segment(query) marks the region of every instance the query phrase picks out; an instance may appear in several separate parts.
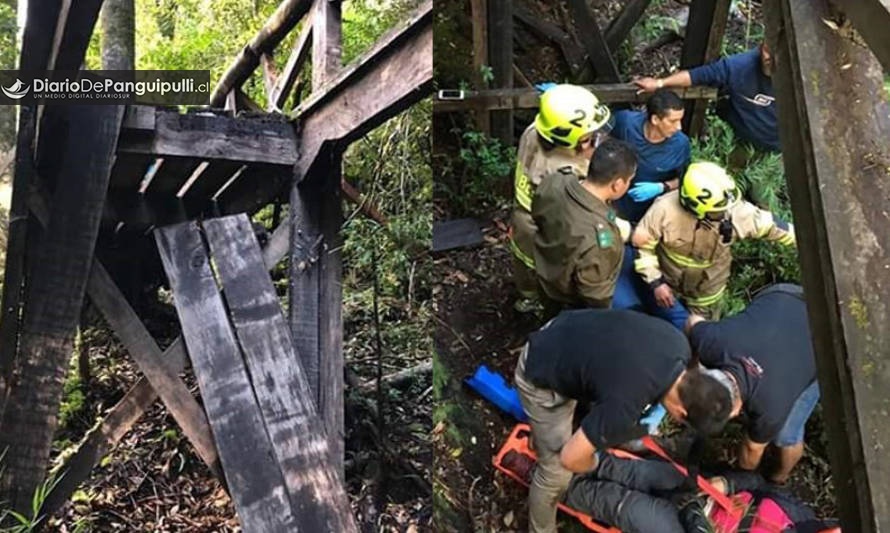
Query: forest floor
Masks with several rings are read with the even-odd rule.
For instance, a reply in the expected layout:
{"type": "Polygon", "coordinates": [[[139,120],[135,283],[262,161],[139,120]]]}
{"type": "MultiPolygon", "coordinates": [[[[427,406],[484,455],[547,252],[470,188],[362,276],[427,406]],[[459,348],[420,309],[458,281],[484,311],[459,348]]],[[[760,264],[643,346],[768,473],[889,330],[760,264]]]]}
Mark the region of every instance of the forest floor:
{"type": "MultiPolygon", "coordinates": [[[[527,527],[526,490],[493,468],[492,460],[516,422],[462,384],[482,363],[511,381],[518,354],[529,333],[541,325],[533,314],[520,314],[513,309],[512,261],[507,232],[512,189],[512,160],[509,174],[480,185],[472,180],[484,179],[477,166],[461,162],[461,150],[466,148],[465,132],[472,129],[470,117],[461,115],[435,115],[434,120],[434,165],[437,173],[436,220],[445,220],[473,216],[483,225],[484,242],[476,248],[454,250],[440,254],[435,261],[435,297],[437,308],[434,431],[434,506],[436,531],[524,531],[527,527]]],[[[653,2],[618,56],[627,82],[632,75],[662,75],[678,62],[687,2],[667,0],[653,2]]],[[[788,485],[790,489],[824,516],[832,516],[836,511],[819,408],[808,424],[807,452],[788,485]]],[[[516,65],[531,82],[573,79],[560,53],[517,24],[516,65]]],[[[443,25],[449,32],[435,37],[454,50],[450,62],[442,67],[441,76],[450,83],[473,78],[468,70],[470,52],[465,12],[455,9],[444,13],[443,25]]],[[[731,54],[758,44],[762,33],[758,3],[740,2],[740,11],[731,16],[724,49],[731,54]]],[[[711,440],[703,463],[706,468],[728,465],[741,435],[740,425],[733,423],[721,438],[711,440]]],[[[568,27],[566,13],[554,3],[525,0],[521,3],[538,16],[563,28],[568,27]]],[[[617,2],[602,0],[593,2],[602,28],[620,8],[617,2]]],[[[560,531],[587,531],[570,518],[562,517],[560,531]]],[[[517,132],[534,118],[531,112],[515,112],[517,132]]]]}

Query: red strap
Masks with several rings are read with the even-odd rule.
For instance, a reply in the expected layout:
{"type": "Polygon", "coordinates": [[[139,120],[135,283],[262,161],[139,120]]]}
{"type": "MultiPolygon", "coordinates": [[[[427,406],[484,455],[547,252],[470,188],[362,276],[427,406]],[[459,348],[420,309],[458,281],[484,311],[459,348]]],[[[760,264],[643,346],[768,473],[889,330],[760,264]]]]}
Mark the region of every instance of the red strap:
{"type": "MultiPolygon", "coordinates": [[[[733,505],[732,500],[718,490],[705,479],[701,476],[697,476],[697,486],[703,491],[732,516],[738,518],[742,515],[742,510],[733,505]]],[[[642,438],[645,447],[674,466],[677,470],[685,476],[689,476],[686,468],[676,462],[648,435],[642,438]]]]}

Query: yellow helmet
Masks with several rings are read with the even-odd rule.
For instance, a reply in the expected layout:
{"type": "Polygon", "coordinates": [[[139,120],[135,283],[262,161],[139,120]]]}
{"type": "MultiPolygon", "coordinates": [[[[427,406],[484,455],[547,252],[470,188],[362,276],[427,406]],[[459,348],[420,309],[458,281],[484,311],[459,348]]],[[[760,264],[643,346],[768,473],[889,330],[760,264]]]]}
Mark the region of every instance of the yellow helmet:
{"type": "Polygon", "coordinates": [[[549,89],[540,96],[540,106],[535,121],[535,128],[542,137],[555,145],[572,148],[576,147],[580,139],[606,125],[611,117],[608,107],[600,103],[596,96],[585,88],[576,85],[560,84],[549,89]]]}
{"type": "Polygon", "coordinates": [[[739,201],[740,197],[739,191],[732,177],[720,166],[711,162],[698,162],[690,164],[682,180],[679,193],[681,205],[693,213],[700,219],[704,219],[708,213],[722,212],[729,209],[739,201]]]}

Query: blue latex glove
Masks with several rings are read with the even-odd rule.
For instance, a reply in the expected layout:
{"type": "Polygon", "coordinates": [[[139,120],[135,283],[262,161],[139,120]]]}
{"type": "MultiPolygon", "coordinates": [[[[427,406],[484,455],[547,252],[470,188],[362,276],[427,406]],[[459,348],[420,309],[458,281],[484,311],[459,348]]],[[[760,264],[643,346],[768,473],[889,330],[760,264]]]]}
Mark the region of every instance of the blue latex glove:
{"type": "Polygon", "coordinates": [[[535,88],[541,92],[545,92],[551,88],[555,87],[558,83],[550,82],[540,82],[542,83],[535,84],[535,88]]]}
{"type": "Polygon", "coordinates": [[[647,201],[658,196],[664,192],[665,188],[663,184],[659,182],[640,182],[633,186],[628,193],[631,198],[636,202],[642,202],[647,201]]]}
{"type": "Polygon", "coordinates": [[[640,420],[640,424],[646,426],[650,435],[656,434],[660,423],[666,414],[665,408],[659,403],[653,405],[640,420]]]}

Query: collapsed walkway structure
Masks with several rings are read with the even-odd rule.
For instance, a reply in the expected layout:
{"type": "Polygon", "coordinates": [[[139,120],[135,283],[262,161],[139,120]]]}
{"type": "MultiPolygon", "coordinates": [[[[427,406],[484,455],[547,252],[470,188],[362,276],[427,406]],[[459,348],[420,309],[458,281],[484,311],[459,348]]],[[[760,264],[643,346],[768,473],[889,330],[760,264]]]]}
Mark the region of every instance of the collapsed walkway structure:
{"type": "MultiPolygon", "coordinates": [[[[28,510],[33,492],[46,476],[64,378],[85,293],[100,310],[144,375],[80,444],[59,470],[65,473],[45,503],[44,512],[53,513],[159,397],[199,455],[229,490],[246,531],[357,531],[342,484],[343,438],[343,369],[341,311],[340,207],[341,157],[347,145],[428,95],[432,87],[432,3],[428,0],[350,66],[340,64],[340,0],[285,0],[225,73],[211,97],[210,108],[186,113],[144,106],[21,106],[10,227],[0,322],[0,448],[7,448],[0,485],[0,497],[18,510],[28,510]],[[153,236],[159,240],[185,334],[162,352],[108,271],[126,257],[125,269],[157,257],[153,236]],[[278,226],[260,254],[246,217],[209,218],[255,211],[282,198],[289,202],[289,219],[278,226]],[[289,311],[286,320],[270,294],[266,271],[290,255],[289,311]],[[241,347],[226,358],[209,358],[196,331],[217,329],[221,340],[238,334],[241,347]],[[262,110],[240,87],[262,65],[269,110],[262,110]],[[311,53],[311,95],[290,110],[285,105],[311,53]],[[224,296],[230,313],[200,316],[184,299],[200,294],[209,301],[224,296]],[[221,365],[231,364],[225,376],[249,366],[254,382],[225,383],[230,394],[234,385],[242,396],[219,395],[221,365]],[[276,73],[271,58],[276,46],[303,21],[284,70],[276,73]],[[178,375],[191,358],[206,404],[202,409],[178,375]],[[194,275],[198,268],[209,269],[208,253],[215,258],[216,275],[194,275]],[[257,377],[271,361],[279,372],[263,381],[257,377]],[[245,261],[228,269],[222,258],[235,254],[245,261]],[[270,450],[261,459],[248,452],[270,450]],[[279,346],[265,343],[271,333],[279,346]]],[[[75,70],[80,68],[102,1],[31,0],[19,63],[22,70],[75,70]]]]}

